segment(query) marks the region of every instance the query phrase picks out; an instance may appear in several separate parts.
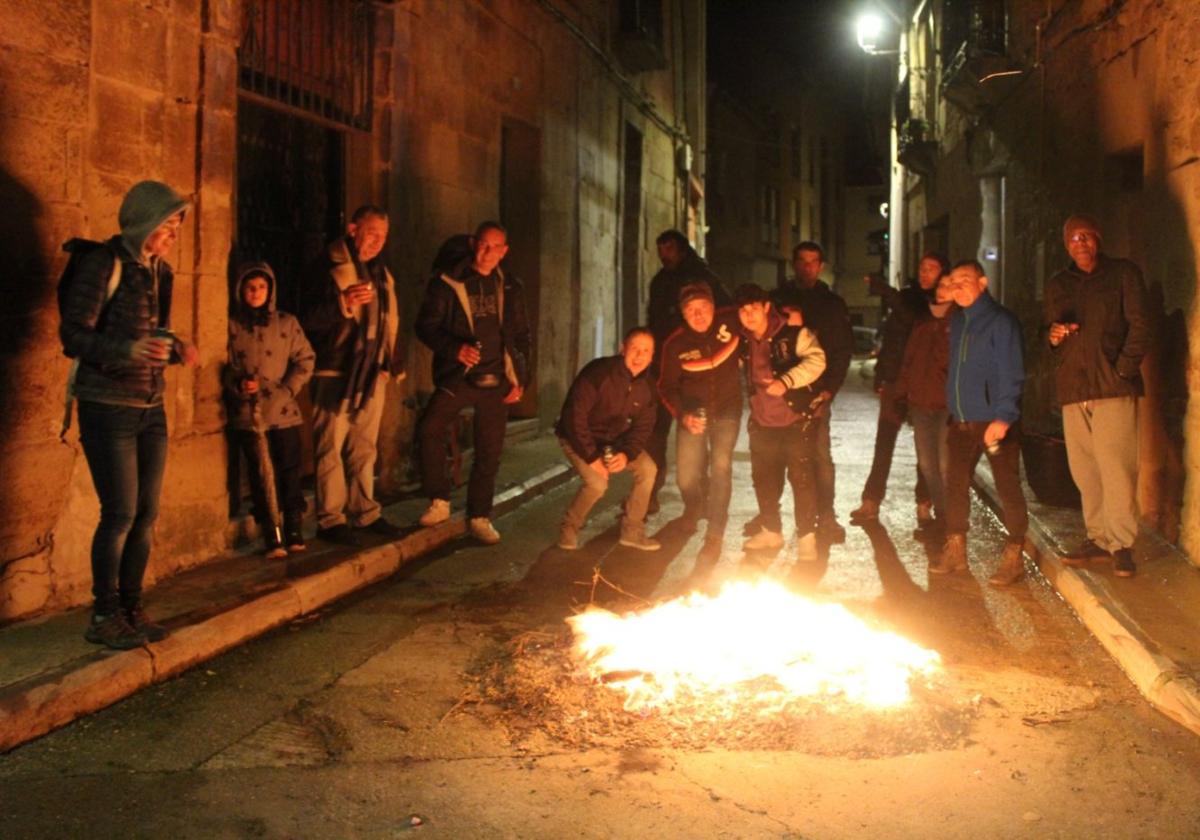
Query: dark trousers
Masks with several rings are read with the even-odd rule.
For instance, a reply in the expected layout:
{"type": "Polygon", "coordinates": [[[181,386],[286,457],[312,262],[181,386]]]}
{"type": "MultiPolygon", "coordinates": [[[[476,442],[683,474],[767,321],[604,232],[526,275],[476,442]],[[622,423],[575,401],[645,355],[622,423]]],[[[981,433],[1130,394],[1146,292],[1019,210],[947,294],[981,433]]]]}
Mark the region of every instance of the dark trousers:
{"type": "Polygon", "coordinates": [[[835,493],[835,465],[832,457],[830,428],[832,407],[831,403],[826,405],[821,416],[813,419],[810,426],[810,432],[813,438],[815,497],[818,519],[823,522],[836,522],[836,513],[834,509],[835,493]]]}
{"type": "Polygon", "coordinates": [[[143,580],[151,548],[152,528],[158,512],[167,452],[168,435],[165,413],[162,405],[148,409],[79,401],[79,420],[82,445],[100,503],[100,520],[91,546],[91,561],[96,614],[109,615],[120,607],[133,608],[140,601],[143,580]]]}
{"type": "MultiPolygon", "coordinates": [[[[983,434],[989,424],[983,421],[973,422],[951,422],[948,430],[947,445],[949,460],[946,471],[946,533],[965,534],[968,529],[970,498],[970,484],[980,456],[985,453],[983,434]]],[[[1008,532],[1007,543],[1023,544],[1028,524],[1027,508],[1019,477],[1020,435],[1018,427],[1014,426],[1000,443],[998,453],[987,453],[1002,508],[1002,520],[1008,532]]]]}
{"type": "Polygon", "coordinates": [[[816,526],[817,512],[814,428],[805,429],[802,423],[780,428],[761,427],[751,421],[749,434],[752,480],[759,508],[759,520],[765,529],[778,533],[782,531],[780,500],[783,491],[785,474],[793,493],[796,534],[803,535],[813,531],[816,526]]]}
{"type": "MultiPolygon", "coordinates": [[[[265,433],[276,486],[276,494],[281,513],[289,520],[299,520],[307,507],[301,485],[301,438],[299,426],[269,430],[265,433]]],[[[256,440],[258,433],[250,430],[237,430],[235,434],[238,446],[245,458],[248,467],[255,518],[261,527],[268,519],[262,468],[260,464],[256,440]]]]}
{"type": "Polygon", "coordinates": [[[468,406],[473,406],[473,463],[468,483],[467,502],[467,517],[488,517],[491,511],[497,472],[506,431],[507,407],[503,402],[508,388],[480,389],[463,382],[437,388],[423,412],[416,431],[419,448],[420,467],[423,490],[427,498],[448,500],[452,489],[447,471],[448,431],[455,418],[468,406]]]}
{"type": "Polygon", "coordinates": [[[664,483],[668,466],[667,461],[668,438],[674,418],[668,409],[660,402],[657,407],[656,421],[650,436],[645,446],[645,451],[654,462],[657,468],[651,495],[652,502],[657,499],[657,495],[664,483]]]}
{"type": "MultiPolygon", "coordinates": [[[[880,395],[880,407],[872,466],[862,494],[862,499],[881,502],[884,498],[896,441],[904,420],[907,409],[905,401],[896,395],[894,383],[884,383],[880,395]]],[[[930,494],[923,475],[918,472],[914,498],[918,504],[930,503],[930,494]]]]}

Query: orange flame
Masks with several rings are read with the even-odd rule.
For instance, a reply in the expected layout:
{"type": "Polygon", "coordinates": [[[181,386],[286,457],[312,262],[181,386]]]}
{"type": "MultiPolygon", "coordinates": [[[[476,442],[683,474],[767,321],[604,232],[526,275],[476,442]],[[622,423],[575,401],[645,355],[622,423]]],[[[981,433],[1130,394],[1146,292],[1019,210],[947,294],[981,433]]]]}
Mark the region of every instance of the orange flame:
{"type": "Polygon", "coordinates": [[[893,633],[874,629],[839,604],[816,602],[793,593],[772,580],[738,581],[726,584],[716,597],[695,593],[645,610],[620,616],[596,607],[568,619],[576,638],[574,649],[588,675],[626,693],[625,709],[638,712],[663,707],[685,698],[701,699],[732,714],[749,683],[775,685],[770,688],[757,688],[753,698],[780,710],[791,699],[803,697],[839,697],[872,708],[889,708],[907,702],[911,678],[931,676],[940,667],[939,655],[893,633]]]}

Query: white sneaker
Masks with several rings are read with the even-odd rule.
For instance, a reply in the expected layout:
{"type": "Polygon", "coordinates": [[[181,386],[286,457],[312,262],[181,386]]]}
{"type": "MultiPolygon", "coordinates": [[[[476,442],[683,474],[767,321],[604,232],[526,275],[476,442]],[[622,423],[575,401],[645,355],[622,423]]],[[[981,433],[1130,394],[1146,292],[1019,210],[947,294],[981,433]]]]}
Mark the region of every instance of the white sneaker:
{"type": "Polygon", "coordinates": [[[471,517],[468,524],[469,531],[474,538],[483,544],[492,545],[500,543],[501,537],[487,517],[471,517]]]}
{"type": "Polygon", "coordinates": [[[764,527],[756,534],[745,541],[743,545],[744,550],[770,550],[782,548],[784,541],[782,533],[770,531],[764,527]]]}
{"type": "Polygon", "coordinates": [[[635,532],[627,534],[622,534],[619,540],[620,545],[633,548],[644,551],[658,551],[661,547],[661,543],[641,532],[635,532]]]}
{"type": "Polygon", "coordinates": [[[427,509],[418,520],[420,525],[424,527],[431,527],[446,521],[450,518],[450,505],[448,500],[438,499],[433,499],[427,509]]]}

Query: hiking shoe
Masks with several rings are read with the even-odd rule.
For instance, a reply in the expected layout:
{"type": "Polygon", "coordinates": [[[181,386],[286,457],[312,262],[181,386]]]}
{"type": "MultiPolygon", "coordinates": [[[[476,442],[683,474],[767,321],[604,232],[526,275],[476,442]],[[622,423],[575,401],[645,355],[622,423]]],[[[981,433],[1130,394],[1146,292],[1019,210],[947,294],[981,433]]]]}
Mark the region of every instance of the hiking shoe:
{"type": "Polygon", "coordinates": [[[864,522],[877,520],[880,506],[879,502],[873,499],[863,498],[861,505],[850,513],[850,523],[858,526],[864,522]]]}
{"type": "Polygon", "coordinates": [[[1002,587],[1012,585],[1020,580],[1025,574],[1023,552],[1023,545],[1018,543],[1010,543],[1005,545],[1000,564],[997,570],[989,579],[989,584],[996,587],[1002,587]]]}
{"type": "Polygon", "coordinates": [[[559,536],[557,543],[558,548],[569,551],[575,551],[578,547],[578,531],[573,527],[565,524],[561,526],[559,536]]]}
{"type": "Polygon", "coordinates": [[[493,545],[501,542],[501,536],[495,528],[488,517],[470,517],[468,525],[468,529],[471,535],[478,541],[486,545],[493,545]]]}
{"type": "Polygon", "coordinates": [[[940,556],[934,561],[930,562],[928,569],[929,573],[938,575],[949,574],[967,569],[965,534],[949,534],[945,539],[940,556]]]}
{"type": "Polygon", "coordinates": [[[348,525],[342,523],[326,528],[319,528],[317,532],[317,537],[322,540],[331,543],[348,547],[360,547],[361,543],[358,537],[348,525]]]}
{"type": "Polygon", "coordinates": [[[1110,556],[1109,552],[1101,547],[1089,538],[1084,540],[1073,549],[1060,555],[1063,564],[1072,567],[1086,567],[1090,561],[1106,559],[1110,556]]]}
{"type": "Polygon", "coordinates": [[[399,527],[382,517],[381,517],[367,525],[361,527],[357,530],[384,537],[390,540],[397,540],[401,535],[403,531],[399,527]]]}
{"type": "Polygon", "coordinates": [[[1133,554],[1131,549],[1127,548],[1122,548],[1113,553],[1114,561],[1114,576],[1125,578],[1134,576],[1136,572],[1136,565],[1133,559],[1133,554]]]}
{"type": "Polygon", "coordinates": [[[622,546],[633,548],[643,551],[658,551],[661,547],[661,543],[653,538],[648,537],[641,531],[634,533],[622,534],[618,542],[622,546]]]}
{"type": "Polygon", "coordinates": [[[85,639],[90,643],[102,645],[115,650],[127,650],[144,646],[148,641],[147,636],[130,624],[123,610],[107,615],[94,614],[84,635],[85,639]]]}
{"type": "Polygon", "coordinates": [[[830,545],[843,544],[846,538],[846,533],[844,527],[840,525],[834,517],[822,519],[817,526],[817,532],[820,537],[827,541],[830,545]]]}
{"type": "Polygon", "coordinates": [[[428,507],[418,520],[419,524],[423,527],[431,527],[442,523],[446,521],[450,518],[450,507],[449,500],[441,499],[433,499],[428,507]]]}
{"type": "Polygon", "coordinates": [[[124,610],[124,614],[129,625],[136,631],[144,635],[149,642],[156,642],[161,641],[169,635],[167,628],[151,619],[140,604],[124,610]]]}
{"type": "Polygon", "coordinates": [[[784,543],[784,539],[781,532],[771,531],[763,526],[758,532],[744,542],[743,549],[748,551],[765,550],[774,550],[782,547],[784,543]]]}

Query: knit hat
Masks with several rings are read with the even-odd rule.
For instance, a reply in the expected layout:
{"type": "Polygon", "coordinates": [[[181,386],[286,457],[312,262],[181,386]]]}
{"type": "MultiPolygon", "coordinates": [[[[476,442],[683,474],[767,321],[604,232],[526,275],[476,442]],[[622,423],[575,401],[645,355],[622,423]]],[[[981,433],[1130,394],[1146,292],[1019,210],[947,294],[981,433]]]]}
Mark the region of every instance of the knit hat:
{"type": "Polygon", "coordinates": [[[686,284],[680,289],[678,299],[678,304],[681,310],[685,307],[687,303],[694,299],[701,298],[706,299],[712,304],[714,300],[712,289],[706,282],[700,281],[686,284]]]}
{"type": "Polygon", "coordinates": [[[135,184],[124,197],[118,215],[118,220],[124,242],[133,255],[140,256],[144,242],[154,230],[174,215],[188,208],[189,202],[180,196],[169,186],[161,182],[146,180],[135,184]]]}
{"type": "Polygon", "coordinates": [[[1076,214],[1069,217],[1064,224],[1063,229],[1064,244],[1069,248],[1070,239],[1077,233],[1086,232],[1091,234],[1099,241],[1103,240],[1099,224],[1095,217],[1087,214],[1076,214]]]}

